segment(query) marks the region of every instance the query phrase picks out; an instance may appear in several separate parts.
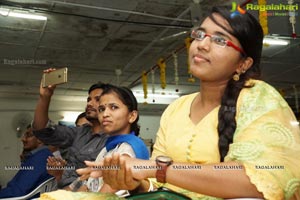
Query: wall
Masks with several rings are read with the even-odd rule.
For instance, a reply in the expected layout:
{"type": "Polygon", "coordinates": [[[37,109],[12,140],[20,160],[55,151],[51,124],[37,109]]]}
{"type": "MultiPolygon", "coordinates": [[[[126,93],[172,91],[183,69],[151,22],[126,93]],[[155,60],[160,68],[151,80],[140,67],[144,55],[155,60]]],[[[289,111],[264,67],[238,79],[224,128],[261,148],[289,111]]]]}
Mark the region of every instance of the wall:
{"type": "Polygon", "coordinates": [[[5,166],[12,166],[19,165],[20,162],[19,155],[22,149],[22,145],[20,141],[20,138],[18,138],[15,130],[13,130],[12,123],[12,119],[16,113],[17,112],[9,112],[5,111],[7,112],[0,112],[0,128],[1,126],[0,135],[0,160],[1,158],[0,167],[0,184],[3,186],[1,187],[5,186],[7,181],[11,179],[11,177],[13,177],[16,172],[15,170],[5,170],[5,166]]]}
{"type": "MultiPolygon", "coordinates": [[[[3,102],[2,103],[0,99],[0,125],[1,129],[0,134],[0,160],[1,158],[0,167],[0,186],[5,187],[7,182],[12,178],[17,171],[13,171],[5,170],[5,166],[12,166],[19,165],[19,155],[22,150],[22,144],[20,140],[17,136],[17,132],[13,126],[15,118],[23,114],[21,113],[26,113],[33,116],[33,111],[34,105],[24,102],[13,101],[7,102],[6,100],[6,104],[11,104],[5,106],[3,102]],[[23,109],[27,107],[29,109],[23,109]],[[11,109],[12,111],[7,111],[11,109]]],[[[140,136],[144,139],[150,139],[155,140],[155,136],[158,129],[159,124],[160,116],[145,116],[141,115],[140,120],[141,129],[140,136]]],[[[59,112],[51,112],[49,117],[59,119],[60,115],[61,116],[59,112]]],[[[31,102],[34,104],[36,101],[31,102]]]]}
{"type": "Polygon", "coordinates": [[[142,115],[140,118],[139,123],[141,127],[140,133],[140,137],[144,139],[152,139],[153,142],[155,142],[156,134],[159,127],[160,117],[161,116],[149,116],[142,115]]]}

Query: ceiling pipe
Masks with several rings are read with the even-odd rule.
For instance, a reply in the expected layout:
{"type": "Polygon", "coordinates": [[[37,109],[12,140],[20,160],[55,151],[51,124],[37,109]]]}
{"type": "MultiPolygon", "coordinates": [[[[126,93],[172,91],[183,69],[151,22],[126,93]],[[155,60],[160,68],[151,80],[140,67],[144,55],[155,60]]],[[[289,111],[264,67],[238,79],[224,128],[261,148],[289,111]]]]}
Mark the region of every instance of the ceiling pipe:
{"type": "Polygon", "coordinates": [[[81,4],[67,2],[53,1],[54,3],[67,5],[80,7],[96,9],[101,10],[124,13],[137,15],[149,17],[162,19],[167,20],[177,21],[184,22],[190,22],[190,20],[185,19],[173,18],[162,16],[150,14],[148,13],[132,11],[128,10],[124,10],[112,8],[102,7],[93,6],[81,4]]]}
{"type": "MultiPolygon", "coordinates": [[[[100,7],[92,6],[81,4],[71,3],[67,2],[53,1],[53,3],[60,4],[75,6],[103,10],[117,12],[121,12],[131,14],[139,15],[144,16],[151,17],[168,20],[172,20],[171,25],[173,25],[177,22],[179,21],[184,22],[191,22],[191,20],[181,19],[180,18],[187,14],[190,10],[190,8],[188,8],[181,13],[177,18],[170,18],[168,17],[155,15],[144,13],[133,11],[123,10],[110,8],[104,7],[100,7]]],[[[132,64],[136,60],[151,48],[155,42],[157,42],[159,38],[161,38],[169,29],[170,28],[166,28],[155,38],[138,54],[125,65],[126,66],[122,68],[121,71],[126,71],[132,64]]],[[[132,85],[133,83],[129,84],[132,85]]]]}
{"type": "Polygon", "coordinates": [[[42,30],[39,36],[39,39],[36,46],[33,57],[35,59],[36,58],[36,54],[39,48],[40,43],[44,35],[47,24],[47,19],[44,23],[42,30]]]}

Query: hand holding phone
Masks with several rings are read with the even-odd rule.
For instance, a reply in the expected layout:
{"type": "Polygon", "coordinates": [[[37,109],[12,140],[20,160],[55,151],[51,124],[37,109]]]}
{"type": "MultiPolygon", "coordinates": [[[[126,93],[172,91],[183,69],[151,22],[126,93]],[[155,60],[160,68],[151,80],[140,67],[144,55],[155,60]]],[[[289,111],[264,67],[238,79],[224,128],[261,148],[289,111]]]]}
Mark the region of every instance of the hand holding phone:
{"type": "Polygon", "coordinates": [[[45,73],[43,74],[42,83],[42,87],[48,87],[50,85],[55,85],[62,84],[67,82],[67,74],[68,68],[66,67],[64,68],[59,69],[49,72],[50,73],[45,73]]]}

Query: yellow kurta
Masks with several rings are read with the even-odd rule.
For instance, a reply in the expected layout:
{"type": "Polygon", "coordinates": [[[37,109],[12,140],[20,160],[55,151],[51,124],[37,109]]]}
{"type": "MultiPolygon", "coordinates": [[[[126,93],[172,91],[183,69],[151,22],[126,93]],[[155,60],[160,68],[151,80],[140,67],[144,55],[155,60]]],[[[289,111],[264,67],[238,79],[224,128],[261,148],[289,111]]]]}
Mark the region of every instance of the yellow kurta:
{"type": "MultiPolygon", "coordinates": [[[[256,84],[252,88],[244,88],[241,92],[238,99],[236,118],[237,126],[234,136],[233,142],[230,146],[229,151],[224,161],[236,161],[244,165],[248,176],[253,184],[255,184],[258,190],[263,193],[266,199],[300,199],[300,136],[299,125],[295,125],[296,120],[291,110],[286,102],[274,88],[262,81],[250,80],[248,84],[256,84]]],[[[198,124],[194,124],[189,117],[192,102],[198,93],[194,93],[180,98],[171,104],[163,113],[152,156],[154,158],[159,155],[167,155],[173,158],[174,162],[189,162],[203,164],[220,162],[220,157],[218,147],[218,136],[217,127],[219,106],[206,115],[198,124]]],[[[169,184],[165,184],[164,186],[188,195],[195,199],[199,198],[210,199],[209,197],[187,191],[169,184]]]]}

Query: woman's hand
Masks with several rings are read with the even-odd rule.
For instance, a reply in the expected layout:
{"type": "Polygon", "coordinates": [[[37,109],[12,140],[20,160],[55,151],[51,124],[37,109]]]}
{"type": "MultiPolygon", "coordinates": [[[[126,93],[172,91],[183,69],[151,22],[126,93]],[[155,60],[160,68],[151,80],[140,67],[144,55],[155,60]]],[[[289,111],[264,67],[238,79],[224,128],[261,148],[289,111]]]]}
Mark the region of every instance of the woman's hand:
{"type": "Polygon", "coordinates": [[[147,179],[145,178],[155,177],[156,170],[155,168],[156,166],[155,161],[146,160],[142,160],[129,157],[125,155],[120,156],[120,155],[116,153],[111,156],[105,157],[103,161],[95,162],[85,161],[85,164],[89,167],[85,168],[76,170],[79,175],[81,175],[81,179],[83,180],[89,177],[97,178],[102,177],[105,183],[110,185],[114,189],[121,190],[133,190],[140,186],[141,186],[142,180],[147,179]],[[153,167],[152,169],[149,169],[149,165],[153,167]]]}
{"type": "Polygon", "coordinates": [[[77,169],[76,172],[80,175],[80,179],[83,180],[85,180],[89,178],[90,176],[91,178],[91,173],[94,172],[95,172],[93,178],[97,178],[102,177],[102,172],[103,171],[99,170],[102,165],[102,162],[97,162],[85,161],[85,164],[88,166],[85,168],[77,169]]]}
{"type": "MultiPolygon", "coordinates": [[[[119,190],[123,189],[128,190],[133,190],[135,189],[141,184],[139,180],[133,177],[132,170],[132,166],[130,160],[133,160],[132,159],[126,156],[119,156],[118,154],[114,154],[113,157],[106,157],[104,160],[104,167],[108,169],[109,170],[104,170],[102,171],[103,177],[104,182],[110,185],[113,189],[117,189],[119,190]]],[[[140,179],[144,179],[141,176],[140,179]]]]}
{"type": "MultiPolygon", "coordinates": [[[[102,171],[103,179],[105,183],[109,184],[112,188],[120,190],[121,189],[129,190],[133,190],[140,186],[143,180],[149,177],[153,177],[153,171],[155,176],[156,170],[143,169],[142,170],[140,166],[154,165],[155,167],[156,165],[154,161],[145,160],[141,160],[129,157],[125,155],[120,156],[119,154],[113,154],[113,157],[107,157],[104,159],[103,166],[106,169],[102,171]]],[[[92,172],[91,175],[92,176],[97,173],[92,172]]]]}

